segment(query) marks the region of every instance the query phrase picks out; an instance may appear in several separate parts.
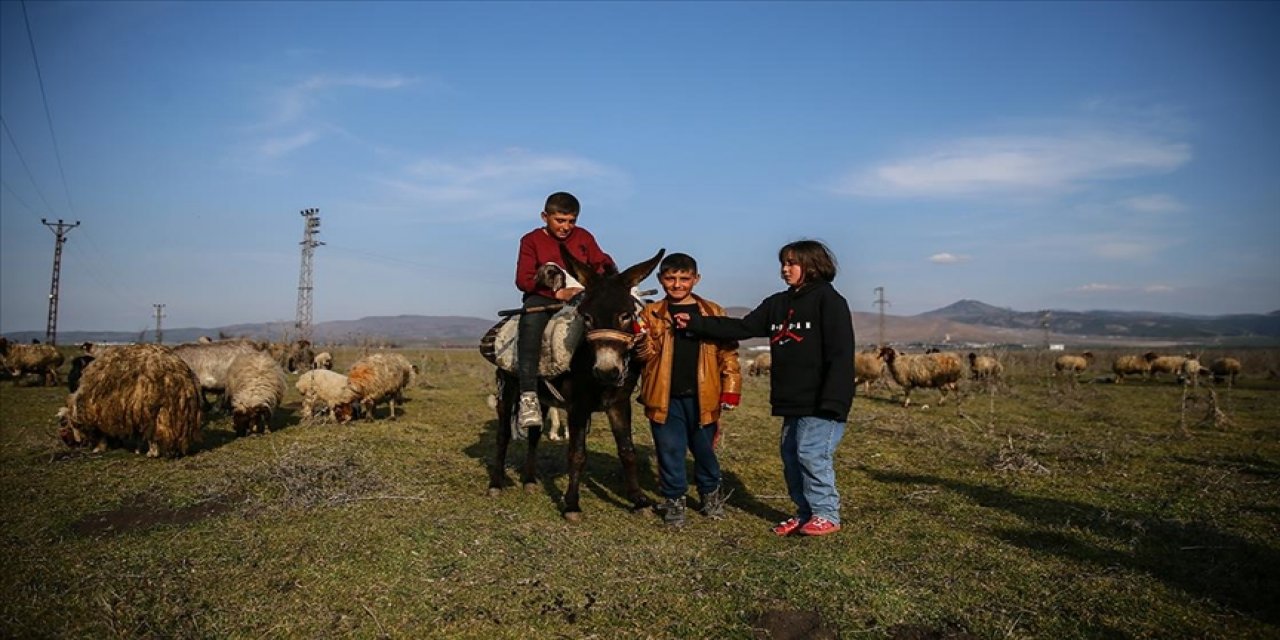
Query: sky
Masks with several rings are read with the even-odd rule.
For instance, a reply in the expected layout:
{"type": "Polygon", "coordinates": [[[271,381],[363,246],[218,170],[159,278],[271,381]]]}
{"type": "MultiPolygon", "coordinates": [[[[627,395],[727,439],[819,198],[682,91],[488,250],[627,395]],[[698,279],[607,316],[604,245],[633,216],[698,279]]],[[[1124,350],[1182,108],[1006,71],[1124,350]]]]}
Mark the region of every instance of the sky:
{"type": "Polygon", "coordinates": [[[664,249],[694,255],[703,278],[695,291],[726,306],[752,306],[782,288],[776,252],[786,242],[814,237],[831,247],[841,269],[834,284],[855,311],[872,312],[881,286],[889,314],[913,315],[968,298],[1015,310],[1136,310],[1211,315],[1280,311],[1280,3],[451,2],[0,2],[0,331],[43,330],[47,317],[56,236],[41,220],[81,223],[67,233],[61,261],[58,331],[152,329],[160,303],[165,329],[296,319],[305,208],[319,208],[321,224],[313,260],[313,322],[406,314],[488,317],[520,303],[513,275],[519,237],[536,227],[547,194],[569,190],[583,202],[579,222],[624,269],[664,249]]]}

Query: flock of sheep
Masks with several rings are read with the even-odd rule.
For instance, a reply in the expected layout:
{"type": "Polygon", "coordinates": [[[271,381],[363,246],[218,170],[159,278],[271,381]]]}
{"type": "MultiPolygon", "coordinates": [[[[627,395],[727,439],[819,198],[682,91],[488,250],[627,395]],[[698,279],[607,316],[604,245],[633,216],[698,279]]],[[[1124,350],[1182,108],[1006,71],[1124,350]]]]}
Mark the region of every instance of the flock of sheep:
{"type": "MultiPolygon", "coordinates": [[[[296,385],[302,395],[304,421],[325,413],[340,422],[348,422],[359,412],[372,421],[378,403],[390,402],[390,418],[395,419],[397,401],[403,402],[403,391],[412,383],[416,370],[402,354],[373,353],[352,364],[346,375],[331,371],[333,360],[329,353],[313,354],[305,340],[289,345],[275,345],[242,339],[201,341],[169,347],[149,344],[113,346],[82,344],[84,354],[74,359],[68,379],[69,396],[59,412],[59,436],[70,446],[88,446],[99,452],[114,444],[130,441],[150,457],[183,455],[199,440],[204,414],[215,406],[211,396],[230,414],[236,434],[268,433],[271,419],[285,397],[287,368],[290,372],[303,371],[296,385]]],[[[46,384],[59,384],[57,371],[65,359],[54,346],[38,344],[21,345],[0,338],[0,351],[5,369],[17,379],[27,373],[40,374],[46,384]]]]}
{"type": "MultiPolygon", "coordinates": [[[[888,373],[890,378],[903,389],[903,407],[909,406],[911,391],[916,388],[937,388],[942,396],[939,404],[944,404],[949,392],[954,392],[967,373],[972,380],[997,381],[1002,377],[1004,367],[996,357],[969,352],[967,368],[958,354],[931,349],[922,354],[906,354],[887,346],[857,353],[854,360],[855,384],[865,388],[888,373]]],[[[1164,356],[1149,352],[1143,355],[1123,355],[1116,358],[1111,366],[1114,376],[1098,380],[1119,383],[1128,375],[1153,378],[1162,373],[1172,374],[1181,382],[1195,384],[1201,376],[1212,375],[1215,380],[1228,379],[1232,385],[1241,370],[1240,360],[1230,357],[1217,358],[1206,369],[1194,354],[1179,356],[1164,356]]],[[[1073,381],[1090,366],[1094,358],[1090,351],[1079,354],[1063,354],[1054,361],[1054,374],[1067,376],[1073,381]]],[[[748,375],[769,375],[771,356],[764,352],[747,365],[748,375]]]]}

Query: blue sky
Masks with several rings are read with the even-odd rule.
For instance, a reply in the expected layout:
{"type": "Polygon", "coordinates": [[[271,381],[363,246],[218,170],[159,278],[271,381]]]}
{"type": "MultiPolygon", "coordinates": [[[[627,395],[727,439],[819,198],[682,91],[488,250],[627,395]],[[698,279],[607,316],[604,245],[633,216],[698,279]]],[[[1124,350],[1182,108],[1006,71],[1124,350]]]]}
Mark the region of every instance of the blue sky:
{"type": "Polygon", "coordinates": [[[0,107],[7,130],[0,144],[0,332],[44,329],[55,236],[39,219],[81,221],[68,235],[62,267],[59,331],[153,327],[154,304],[165,304],[165,327],[204,327],[295,318],[304,208],[319,207],[322,224],[314,260],[314,321],[402,314],[491,316],[520,301],[513,284],[517,239],[535,226],[546,194],[568,189],[583,201],[581,221],[624,268],[664,248],[694,254],[704,276],[697,292],[727,305],[750,306],[781,287],[775,251],[791,239],[818,238],[830,244],[841,264],[836,284],[857,311],[875,311],[873,288],[885,287],[889,313],[911,315],[969,298],[1012,309],[1120,309],[1215,314],[1280,310],[1280,7],[1278,3],[589,3],[28,2],[0,2],[0,107]],[[27,24],[48,100],[42,100],[27,24]]]}

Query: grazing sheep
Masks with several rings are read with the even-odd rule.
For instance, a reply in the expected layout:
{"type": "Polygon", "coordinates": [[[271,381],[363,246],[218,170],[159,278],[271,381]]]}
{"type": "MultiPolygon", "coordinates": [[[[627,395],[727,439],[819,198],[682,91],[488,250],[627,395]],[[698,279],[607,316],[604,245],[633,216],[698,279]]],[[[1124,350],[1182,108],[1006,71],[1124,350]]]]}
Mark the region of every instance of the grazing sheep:
{"type": "Polygon", "coordinates": [[[997,380],[1001,375],[1003,370],[1003,366],[995,357],[989,356],[981,356],[971,351],[968,355],[970,366],[971,377],[976,380],[997,380]]]}
{"type": "Polygon", "coordinates": [[[1119,356],[1113,361],[1112,370],[1116,375],[1115,382],[1121,383],[1126,375],[1135,375],[1145,377],[1149,376],[1150,372],[1150,362],[1144,356],[1130,355],[1119,356]]]}
{"type": "Polygon", "coordinates": [[[1055,361],[1055,374],[1067,374],[1075,376],[1085,371],[1090,365],[1095,357],[1091,352],[1087,351],[1079,355],[1069,354],[1065,354],[1058,357],[1055,361]]]}
{"type": "Polygon", "coordinates": [[[1176,376],[1180,374],[1185,362],[1190,356],[1161,356],[1153,352],[1149,352],[1143,356],[1150,362],[1150,377],[1155,378],[1161,373],[1167,373],[1176,376]]]}
{"type": "Polygon", "coordinates": [[[173,348],[173,352],[190,366],[196,374],[200,384],[206,410],[213,406],[207,395],[221,396],[225,391],[227,379],[227,372],[231,363],[238,355],[258,352],[262,350],[259,344],[243,339],[233,339],[206,343],[191,343],[178,345],[173,348]]]}
{"type": "Polygon", "coordinates": [[[934,353],[919,355],[904,355],[887,346],[880,349],[880,354],[893,378],[904,390],[903,407],[909,406],[909,397],[912,389],[917,387],[928,388],[939,388],[941,396],[940,405],[945,403],[948,390],[956,390],[963,373],[963,366],[959,357],[953,353],[934,353]]]}
{"type": "Polygon", "coordinates": [[[313,368],[316,369],[332,370],[333,364],[333,360],[332,355],[328,352],[322,352],[315,355],[313,362],[313,368]]]}
{"type": "Polygon", "coordinates": [[[1197,357],[1189,353],[1187,357],[1183,362],[1182,366],[1177,375],[1179,383],[1193,387],[1197,386],[1201,375],[1207,375],[1211,372],[1206,368],[1202,366],[1197,357]]]}
{"type": "Polygon", "coordinates": [[[312,419],[321,404],[338,423],[347,423],[353,418],[355,404],[357,399],[355,391],[350,387],[348,376],[325,369],[314,369],[301,375],[295,387],[303,395],[302,414],[304,419],[312,419]]]}
{"type": "Polygon", "coordinates": [[[1241,364],[1238,359],[1231,357],[1223,357],[1214,360],[1209,367],[1215,382],[1220,382],[1223,378],[1227,378],[1230,385],[1234,385],[1237,377],[1241,371],[1241,364]]]}
{"type": "Polygon", "coordinates": [[[411,384],[415,372],[411,364],[403,355],[391,353],[378,353],[364,357],[352,365],[347,374],[350,386],[354,391],[365,414],[365,419],[372,421],[375,416],[375,405],[385,400],[389,401],[390,411],[390,419],[395,419],[395,409],[397,400],[403,402],[402,391],[411,384]]]}
{"type": "Polygon", "coordinates": [[[759,355],[751,362],[748,368],[748,374],[753,376],[770,375],[772,359],[771,354],[766,352],[759,355]]]}
{"type": "Polygon", "coordinates": [[[884,361],[878,350],[872,350],[855,353],[854,368],[854,386],[861,385],[868,389],[871,383],[881,378],[884,371],[884,361]]]}
{"type": "Polygon", "coordinates": [[[54,346],[45,344],[35,344],[27,345],[12,343],[7,339],[0,337],[0,355],[5,367],[13,377],[15,386],[24,373],[35,373],[43,375],[43,381],[46,386],[56,386],[60,384],[58,369],[64,362],[64,357],[54,346]]]}
{"type": "Polygon", "coordinates": [[[79,391],[68,396],[66,406],[59,411],[61,426],[58,433],[69,446],[85,445],[100,453],[108,447],[108,439],[124,440],[136,437],[146,446],[148,457],[185,455],[191,445],[200,440],[201,418],[201,389],[195,374],[188,365],[168,348],[158,345],[140,344],[111,349],[83,371],[79,391]]]}
{"type": "Polygon", "coordinates": [[[284,397],[286,386],[285,373],[268,353],[255,351],[235,356],[228,368],[224,403],[231,413],[234,428],[238,435],[243,436],[250,432],[265,433],[270,431],[269,425],[272,414],[281,403],[284,397]]]}

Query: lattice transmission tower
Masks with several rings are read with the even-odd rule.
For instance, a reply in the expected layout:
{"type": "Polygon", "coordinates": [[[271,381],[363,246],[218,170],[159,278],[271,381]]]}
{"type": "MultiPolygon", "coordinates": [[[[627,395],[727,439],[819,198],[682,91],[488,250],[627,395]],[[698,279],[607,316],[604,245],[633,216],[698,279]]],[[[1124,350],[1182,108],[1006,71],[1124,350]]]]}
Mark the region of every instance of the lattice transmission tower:
{"type": "Polygon", "coordinates": [[[42,218],[41,222],[52,230],[56,237],[48,310],[46,333],[46,344],[56,344],[58,306],[59,302],[60,278],[61,258],[63,245],[66,240],[66,235],[69,230],[80,225],[79,221],[69,225],[60,218],[55,225],[42,218]]]}
{"type": "Polygon", "coordinates": [[[298,340],[311,341],[313,294],[312,265],[314,249],[326,243],[314,239],[315,235],[319,233],[320,221],[318,208],[311,208],[300,212],[304,219],[304,234],[301,243],[301,263],[295,327],[298,333],[298,340]]]}
{"type": "Polygon", "coordinates": [[[877,299],[872,302],[879,306],[879,315],[878,320],[879,322],[878,347],[885,347],[885,306],[891,303],[884,298],[884,286],[874,288],[874,291],[877,295],[877,299]]]}

